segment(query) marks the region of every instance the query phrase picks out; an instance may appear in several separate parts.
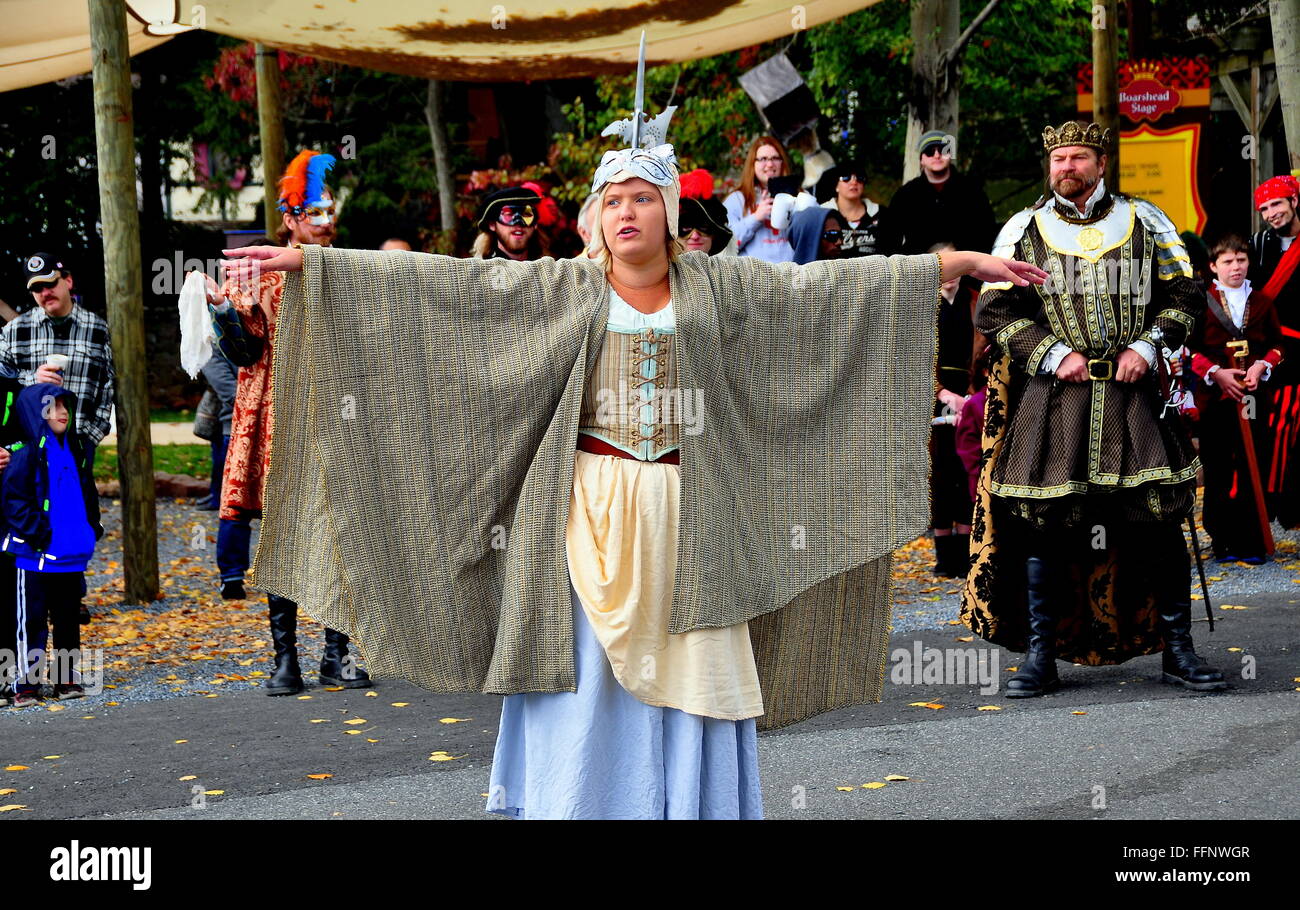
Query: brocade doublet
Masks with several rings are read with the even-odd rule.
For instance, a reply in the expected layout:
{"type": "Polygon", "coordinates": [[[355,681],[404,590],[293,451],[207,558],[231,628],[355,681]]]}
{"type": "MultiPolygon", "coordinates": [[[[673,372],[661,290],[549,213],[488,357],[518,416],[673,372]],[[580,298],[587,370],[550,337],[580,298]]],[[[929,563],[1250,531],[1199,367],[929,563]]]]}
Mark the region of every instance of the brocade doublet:
{"type": "Polygon", "coordinates": [[[1059,345],[1096,363],[1089,368],[1104,376],[1127,348],[1143,354],[1181,346],[1205,308],[1203,299],[1192,281],[1187,254],[1173,226],[1159,209],[1143,200],[1112,196],[1098,203],[1099,216],[1072,218],[1054,203],[1021,212],[1005,225],[994,253],[1034,263],[1050,275],[1045,285],[1020,288],[1006,283],[984,285],[975,324],[1015,366],[1024,386],[1012,410],[1007,436],[992,473],[991,490],[997,496],[1034,500],[1135,488],[1150,482],[1169,485],[1194,481],[1199,464],[1180,425],[1161,418],[1164,408],[1154,369],[1134,384],[1105,378],[1080,383],[1058,380],[1047,357],[1059,345]]]}

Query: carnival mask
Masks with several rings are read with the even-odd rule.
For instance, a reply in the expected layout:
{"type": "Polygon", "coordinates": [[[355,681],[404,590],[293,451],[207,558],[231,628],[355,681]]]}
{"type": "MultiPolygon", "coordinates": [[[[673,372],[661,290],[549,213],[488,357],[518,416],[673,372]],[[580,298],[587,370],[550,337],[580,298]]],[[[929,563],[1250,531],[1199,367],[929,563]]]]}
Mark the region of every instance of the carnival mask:
{"type": "Polygon", "coordinates": [[[534,207],[530,205],[507,205],[501,207],[497,216],[498,223],[508,226],[532,226],[537,216],[534,207]]]}

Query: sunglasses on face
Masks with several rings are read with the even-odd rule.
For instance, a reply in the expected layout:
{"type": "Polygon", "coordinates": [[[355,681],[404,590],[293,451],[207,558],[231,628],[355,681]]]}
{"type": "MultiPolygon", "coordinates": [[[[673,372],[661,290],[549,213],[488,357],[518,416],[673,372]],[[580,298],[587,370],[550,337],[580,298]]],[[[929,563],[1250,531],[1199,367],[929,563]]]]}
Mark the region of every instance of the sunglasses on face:
{"type": "Polygon", "coordinates": [[[839,176],[839,181],[842,183],[855,182],[864,183],[863,178],[856,174],[847,174],[839,176]]]}
{"type": "Polygon", "coordinates": [[[843,236],[843,232],[839,230],[828,230],[823,232],[822,237],[823,240],[830,243],[840,243],[843,236]]]}
{"type": "Polygon", "coordinates": [[[701,235],[708,237],[712,237],[713,233],[703,228],[681,226],[683,227],[679,227],[679,237],[684,239],[697,230],[701,235]]]}
{"type": "Polygon", "coordinates": [[[523,206],[502,206],[496,219],[500,224],[508,226],[529,226],[533,224],[536,216],[534,209],[530,204],[523,206]]]}
{"type": "Polygon", "coordinates": [[[945,146],[936,144],[927,148],[927,149],[922,152],[922,157],[928,157],[937,156],[945,154],[944,147],[945,146]]]}

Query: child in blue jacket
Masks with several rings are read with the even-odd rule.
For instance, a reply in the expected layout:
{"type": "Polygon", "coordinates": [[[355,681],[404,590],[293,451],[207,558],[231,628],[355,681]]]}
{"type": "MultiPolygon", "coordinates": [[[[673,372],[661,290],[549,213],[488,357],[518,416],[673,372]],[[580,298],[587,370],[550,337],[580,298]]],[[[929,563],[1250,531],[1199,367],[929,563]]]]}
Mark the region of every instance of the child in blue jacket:
{"type": "Polygon", "coordinates": [[[33,704],[39,682],[39,670],[47,655],[48,625],[52,624],[56,651],[49,663],[57,699],[80,698],[84,693],[79,680],[80,632],[78,606],[83,589],[84,571],[103,532],[91,465],[75,431],[76,395],[55,384],[35,384],[20,392],[16,406],[24,437],[3,474],[3,513],[6,531],[1,549],[14,555],[17,568],[17,676],[14,706],[33,704]]]}

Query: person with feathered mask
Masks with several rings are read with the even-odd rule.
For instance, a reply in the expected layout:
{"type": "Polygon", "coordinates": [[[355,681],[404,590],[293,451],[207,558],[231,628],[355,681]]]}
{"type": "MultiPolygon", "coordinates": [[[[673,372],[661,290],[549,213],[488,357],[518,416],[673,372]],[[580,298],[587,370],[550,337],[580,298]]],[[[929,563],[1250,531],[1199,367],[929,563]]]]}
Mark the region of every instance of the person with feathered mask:
{"type": "MultiPolygon", "coordinates": [[[[240,278],[228,278],[220,288],[208,278],[208,301],[222,354],[239,368],[237,390],[223,475],[217,552],[223,599],[244,599],[252,520],[261,516],[274,420],[272,393],[272,366],[278,311],[286,280],[281,272],[266,270],[240,278]]],[[[291,161],[279,183],[279,209],[283,214],[278,239],[293,248],[306,244],[329,248],[336,234],[335,200],[324,179],[336,160],[330,155],[304,149],[291,161]]],[[[304,689],[296,648],[297,606],[293,600],[272,594],[268,598],[268,610],[275,655],[274,669],[263,690],[269,695],[296,694],[304,689]]],[[[328,627],[319,676],[322,684],[354,688],[370,686],[369,677],[348,654],[348,636],[328,627]]]]}

